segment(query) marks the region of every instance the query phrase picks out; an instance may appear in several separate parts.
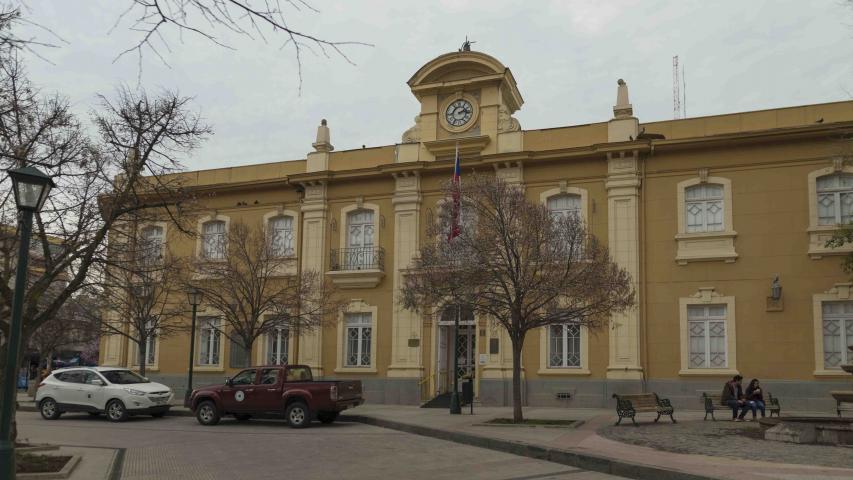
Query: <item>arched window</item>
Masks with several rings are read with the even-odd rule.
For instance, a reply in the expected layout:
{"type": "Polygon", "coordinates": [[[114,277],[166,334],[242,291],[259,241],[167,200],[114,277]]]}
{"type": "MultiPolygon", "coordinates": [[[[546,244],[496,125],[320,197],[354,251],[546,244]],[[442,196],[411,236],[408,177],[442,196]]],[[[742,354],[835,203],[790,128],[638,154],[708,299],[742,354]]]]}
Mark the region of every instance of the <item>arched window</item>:
{"type": "Polygon", "coordinates": [[[142,263],[148,265],[154,264],[161,261],[163,257],[164,231],[163,227],[157,226],[148,226],[142,229],[141,233],[139,253],[142,263]]]}
{"type": "Polygon", "coordinates": [[[348,214],[347,219],[348,236],[347,247],[372,247],[374,244],[374,223],[373,216],[374,212],[371,210],[357,210],[348,214]]]}
{"type": "Polygon", "coordinates": [[[685,189],[685,221],[687,233],[715,232],[724,230],[724,209],[723,186],[718,184],[706,183],[690,186],[685,189]]]}
{"type": "Polygon", "coordinates": [[[289,257],[294,255],[293,236],[293,217],[289,216],[278,216],[269,220],[269,231],[272,254],[277,257],[289,257]]]}
{"type": "Polygon", "coordinates": [[[581,199],[580,195],[564,194],[552,196],[547,199],[547,207],[553,216],[569,216],[567,215],[579,216],[581,212],[581,199]]]}
{"type": "Polygon", "coordinates": [[[853,222],[853,174],[838,174],[828,175],[817,178],[817,195],[818,225],[824,225],[847,224],[853,222]]]}
{"type": "Polygon", "coordinates": [[[217,220],[207,222],[202,225],[202,257],[208,260],[221,260],[225,258],[226,248],[226,226],[224,221],[217,220]]]}

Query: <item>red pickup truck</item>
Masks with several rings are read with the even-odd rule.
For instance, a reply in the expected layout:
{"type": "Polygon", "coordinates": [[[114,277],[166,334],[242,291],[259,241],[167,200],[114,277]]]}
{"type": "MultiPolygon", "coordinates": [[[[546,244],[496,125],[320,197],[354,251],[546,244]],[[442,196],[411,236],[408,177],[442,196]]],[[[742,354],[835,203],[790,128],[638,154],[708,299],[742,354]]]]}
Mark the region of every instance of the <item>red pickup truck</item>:
{"type": "Polygon", "coordinates": [[[284,416],[291,427],[300,428],[308,427],[314,418],[324,423],[332,423],[341,411],[363,404],[361,381],[314,381],[310,367],[302,365],[285,365],[281,366],[263,366],[246,369],[226,380],[224,385],[212,385],[193,390],[189,399],[189,405],[201,425],[216,425],[224,415],[233,415],[239,421],[246,421],[254,416],[284,416]]]}

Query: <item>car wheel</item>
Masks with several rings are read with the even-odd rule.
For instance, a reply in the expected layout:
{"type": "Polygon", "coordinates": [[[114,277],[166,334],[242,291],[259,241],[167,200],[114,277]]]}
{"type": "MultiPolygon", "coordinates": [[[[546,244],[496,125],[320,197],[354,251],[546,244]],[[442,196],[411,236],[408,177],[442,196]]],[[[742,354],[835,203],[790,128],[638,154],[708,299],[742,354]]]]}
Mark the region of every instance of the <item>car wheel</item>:
{"type": "Polygon", "coordinates": [[[110,421],[115,422],[122,422],[126,420],[130,416],[124,404],[119,400],[115,399],[108,403],[106,409],[107,417],[110,421]]]}
{"type": "Polygon", "coordinates": [[[154,418],[160,418],[164,417],[166,412],[155,412],[157,413],[153,413],[150,415],[154,418]]]}
{"type": "Polygon", "coordinates": [[[296,428],[304,428],[310,426],[310,412],[306,404],[300,401],[296,401],[287,406],[285,414],[286,419],[291,427],[296,428]]]}
{"type": "Polygon", "coordinates": [[[243,414],[235,414],[235,416],[236,420],[240,422],[244,422],[248,421],[251,417],[251,415],[243,414]]]}
{"type": "Polygon", "coordinates": [[[204,401],[197,406],[196,415],[197,420],[201,425],[208,426],[216,425],[220,419],[220,415],[215,404],[211,401],[204,401]]]}
{"type": "Polygon", "coordinates": [[[48,397],[42,400],[39,405],[39,409],[42,417],[47,420],[55,420],[59,418],[62,413],[59,409],[57,404],[54,399],[48,397]]]}
{"type": "Polygon", "coordinates": [[[318,420],[324,424],[331,424],[337,419],[339,412],[331,412],[325,411],[327,412],[322,412],[318,413],[318,420]]]}

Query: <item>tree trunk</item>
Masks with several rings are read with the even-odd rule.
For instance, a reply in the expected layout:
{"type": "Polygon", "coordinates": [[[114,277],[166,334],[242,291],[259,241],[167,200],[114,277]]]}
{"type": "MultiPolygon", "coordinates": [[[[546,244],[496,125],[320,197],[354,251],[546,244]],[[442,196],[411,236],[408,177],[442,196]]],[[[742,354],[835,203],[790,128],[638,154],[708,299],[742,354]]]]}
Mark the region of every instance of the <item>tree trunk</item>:
{"type": "Polygon", "coordinates": [[[144,377],[146,373],[147,355],[147,339],[142,337],[142,341],[138,345],[138,350],[139,374],[144,377]]]}
{"type": "Polygon", "coordinates": [[[297,364],[299,360],[300,346],[300,339],[299,326],[297,325],[295,330],[294,341],[294,350],[292,358],[288,358],[288,364],[297,364]]]}
{"type": "Polygon", "coordinates": [[[517,339],[511,337],[513,360],[512,371],[512,383],[513,405],[513,419],[514,423],[519,423],[523,422],[521,387],[521,362],[523,342],[523,338],[517,339]]]}
{"type": "Polygon", "coordinates": [[[254,357],[252,354],[253,345],[254,343],[254,338],[252,341],[247,344],[244,344],[243,347],[248,358],[247,365],[249,367],[255,366],[254,357]]]}

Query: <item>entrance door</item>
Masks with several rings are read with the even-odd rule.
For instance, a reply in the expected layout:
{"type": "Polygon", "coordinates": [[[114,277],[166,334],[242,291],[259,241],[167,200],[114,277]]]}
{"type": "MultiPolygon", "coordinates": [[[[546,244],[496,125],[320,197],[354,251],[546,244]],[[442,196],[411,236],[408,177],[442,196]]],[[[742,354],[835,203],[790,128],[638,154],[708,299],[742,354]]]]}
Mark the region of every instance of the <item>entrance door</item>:
{"type": "Polygon", "coordinates": [[[475,359],[476,347],[476,326],[472,325],[460,326],[458,331],[455,351],[457,356],[457,366],[456,379],[459,384],[459,389],[461,392],[461,383],[465,377],[473,377],[476,369],[475,359]]]}

